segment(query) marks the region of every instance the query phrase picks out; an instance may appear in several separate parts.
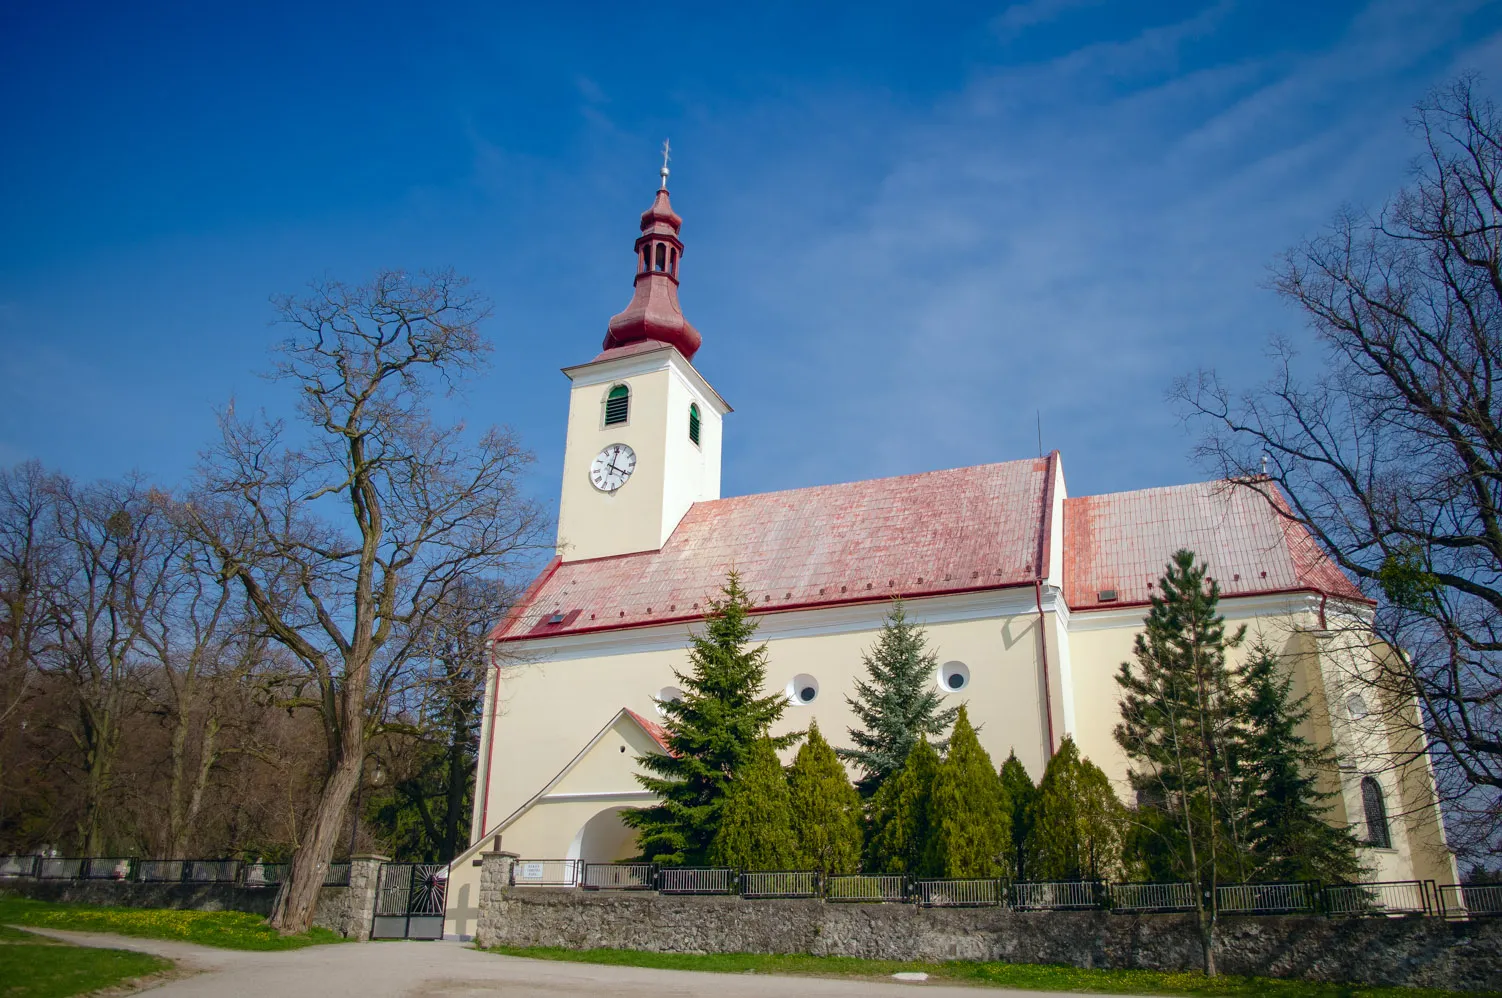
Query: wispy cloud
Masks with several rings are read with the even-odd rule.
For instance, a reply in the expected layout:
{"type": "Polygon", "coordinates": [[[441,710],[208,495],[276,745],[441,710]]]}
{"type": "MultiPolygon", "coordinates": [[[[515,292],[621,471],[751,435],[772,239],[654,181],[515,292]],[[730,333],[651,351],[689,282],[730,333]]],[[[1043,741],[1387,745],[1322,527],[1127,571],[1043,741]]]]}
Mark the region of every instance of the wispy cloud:
{"type": "MultiPolygon", "coordinates": [[[[1194,48],[1223,27],[1225,4],[1115,42],[1092,44],[1041,64],[978,73],[963,90],[921,113],[892,117],[871,160],[885,167],[865,198],[836,221],[779,245],[778,279],[761,282],[754,310],[780,332],[780,377],[756,385],[758,414],[738,416],[756,454],[738,485],[743,490],[1026,456],[1035,448],[1034,412],[1041,409],[1046,447],[1062,447],[1076,491],[1164,484],[1196,477],[1184,458],[1188,442],[1162,398],[1172,376],[1202,364],[1254,371],[1269,333],[1299,324],[1262,286],[1275,253],[1318,228],[1343,200],[1379,200],[1403,180],[1410,149],[1403,122],[1406,107],[1463,55],[1450,51],[1467,11],[1381,1],[1362,13],[1325,52],[1279,53],[1206,64],[1194,48]]],[[[842,198],[827,180],[775,195],[780,217],[818,213],[799,199],[842,198]]],[[[1011,7],[1013,24],[1034,23],[1059,5],[1040,2],[1011,7]]],[[[756,365],[749,349],[735,362],[756,365]]]]}

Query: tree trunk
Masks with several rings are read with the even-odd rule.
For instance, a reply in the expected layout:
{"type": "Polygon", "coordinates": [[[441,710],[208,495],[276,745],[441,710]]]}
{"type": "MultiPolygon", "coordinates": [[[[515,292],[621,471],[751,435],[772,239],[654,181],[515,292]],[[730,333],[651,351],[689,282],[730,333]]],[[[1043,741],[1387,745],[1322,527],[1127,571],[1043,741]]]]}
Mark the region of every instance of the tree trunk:
{"type": "Polygon", "coordinates": [[[464,797],[473,768],[466,761],[469,733],[469,720],[464,711],[456,707],[452,712],[452,724],[448,758],[448,763],[446,804],[440,846],[440,859],[445,862],[451,861],[458,851],[460,829],[463,819],[464,797]]]}
{"type": "Polygon", "coordinates": [[[301,845],[294,855],[286,886],[278,895],[268,922],[283,934],[306,933],[312,926],[324,879],[336,847],[343,835],[345,814],[360,778],[363,748],[355,751],[342,753],[321,791],[318,804],[301,845]]]}

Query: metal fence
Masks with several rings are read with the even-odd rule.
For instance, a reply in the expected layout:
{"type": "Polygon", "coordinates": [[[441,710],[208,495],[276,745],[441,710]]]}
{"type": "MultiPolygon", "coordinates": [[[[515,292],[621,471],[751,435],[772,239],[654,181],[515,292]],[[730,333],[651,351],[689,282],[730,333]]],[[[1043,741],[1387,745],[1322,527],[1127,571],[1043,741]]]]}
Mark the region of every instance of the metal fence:
{"type": "Polygon", "coordinates": [[[1316,911],[1317,885],[1309,882],[1291,882],[1287,883],[1257,883],[1224,885],[1217,888],[1218,905],[1221,912],[1227,914],[1280,914],[1310,912],[1316,911]]]}
{"type": "Polygon", "coordinates": [[[825,884],[825,900],[832,902],[903,902],[908,900],[907,879],[901,875],[840,875],[829,877],[825,884]]]}
{"type": "Polygon", "coordinates": [[[351,862],[331,863],[325,874],[323,886],[327,887],[340,886],[349,887],[351,872],[351,862]]]}
{"type": "Polygon", "coordinates": [[[510,884],[517,886],[578,887],[581,862],[576,860],[563,859],[519,859],[512,864],[510,884]]]}
{"type": "Polygon", "coordinates": [[[744,898],[811,898],[819,896],[819,874],[815,871],[758,871],[742,873],[740,877],[740,893],[744,898]]]}
{"type": "Polygon", "coordinates": [[[38,862],[36,876],[40,879],[82,879],[88,862],[86,858],[63,858],[43,857],[38,862]]]}
{"type": "Polygon", "coordinates": [[[1003,883],[996,879],[937,879],[914,881],[913,894],[918,904],[927,907],[992,907],[1004,904],[1005,890],[1003,883]]]}
{"type": "Polygon", "coordinates": [[[1116,883],[1109,886],[1110,907],[1114,911],[1123,913],[1146,912],[1168,912],[1192,910],[1196,907],[1194,886],[1190,883],[1116,883]]]}
{"type": "Polygon", "coordinates": [[[658,871],[657,892],[664,894],[688,895],[733,894],[737,887],[737,875],[735,870],[728,868],[665,868],[658,871]]]}
{"type": "Polygon", "coordinates": [[[82,873],[82,879],[105,880],[130,880],[133,860],[127,858],[89,858],[84,865],[82,873]]]}
{"type": "Polygon", "coordinates": [[[1440,912],[1446,918],[1462,918],[1502,916],[1502,884],[1468,885],[1444,885],[1437,889],[1440,912]]]}
{"type": "Polygon", "coordinates": [[[1320,893],[1320,906],[1324,913],[1331,915],[1430,915],[1434,911],[1431,896],[1432,884],[1421,881],[1399,881],[1395,882],[1379,882],[1325,887],[1320,893]]]}
{"type": "Polygon", "coordinates": [[[1012,885],[1012,906],[1018,910],[1068,910],[1100,907],[1104,895],[1102,883],[1097,881],[1081,881],[1077,882],[1020,882],[1012,885]]]}
{"type": "Polygon", "coordinates": [[[34,878],[37,874],[37,867],[40,857],[33,855],[23,856],[8,855],[0,857],[0,878],[34,878]]]}
{"type": "Polygon", "coordinates": [[[186,862],[184,881],[194,883],[235,883],[239,881],[241,865],[240,860],[192,860],[186,862]]]}
{"type": "Polygon", "coordinates": [[[580,886],[587,890],[653,890],[656,881],[654,864],[644,863],[606,864],[584,863],[580,886]]]}

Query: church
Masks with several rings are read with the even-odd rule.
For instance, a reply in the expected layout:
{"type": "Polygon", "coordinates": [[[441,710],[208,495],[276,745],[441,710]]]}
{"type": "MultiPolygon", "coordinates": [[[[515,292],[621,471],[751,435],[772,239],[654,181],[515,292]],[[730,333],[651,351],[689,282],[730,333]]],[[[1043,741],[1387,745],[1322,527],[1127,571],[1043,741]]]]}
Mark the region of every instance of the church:
{"type": "Polygon", "coordinates": [[[768,645],[768,684],[788,697],[780,730],[802,730],[813,720],[837,747],[855,722],[847,701],[894,597],[901,597],[941,663],[931,680],[951,703],[966,703],[984,746],[998,764],[1013,750],[1036,781],[1066,734],[1128,794],[1126,761],[1111,735],[1118,718],[1116,671],[1130,656],[1156,581],[1173,551],[1190,548],[1219,582],[1227,623],[1275,646],[1314,708],[1305,736],[1334,748],[1341,765],[1331,819],[1354,825],[1374,880],[1419,879],[1456,882],[1426,761],[1386,719],[1394,714],[1362,680],[1386,649],[1363,630],[1373,606],[1300,527],[1279,514],[1281,496],[1222,481],[1071,498],[1061,455],[721,499],[722,434],[733,431],[732,409],[693,363],[702,339],[679,307],[682,219],[671,207],[664,166],[661,186],[640,222],[632,300],[608,325],[601,352],[564,372],[570,396],[555,555],[492,634],[493,661],[487,675],[470,848],[452,864],[448,931],[463,934],[478,888],[478,855],[497,846],[527,859],[620,860],[638,851],[620,813],[652,801],[635,779],[637,756],[665,751],[658,704],[680,695],[673,671],[687,669],[689,634],[732,568],[760,609],[757,637],[768,645]]]}

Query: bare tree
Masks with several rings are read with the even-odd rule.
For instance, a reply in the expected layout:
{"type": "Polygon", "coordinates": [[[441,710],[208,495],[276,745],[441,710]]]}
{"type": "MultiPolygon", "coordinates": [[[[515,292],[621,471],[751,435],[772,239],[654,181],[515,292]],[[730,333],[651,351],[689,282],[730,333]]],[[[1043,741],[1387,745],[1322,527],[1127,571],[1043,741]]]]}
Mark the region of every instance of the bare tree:
{"type": "Polygon", "coordinates": [[[1191,417],[1208,421],[1209,432],[1198,451],[1226,477],[1263,494],[1277,511],[1307,527],[1325,550],[1379,602],[1375,624],[1391,649],[1379,649],[1371,681],[1383,687],[1390,720],[1413,733],[1399,748],[1415,761],[1434,742],[1440,779],[1453,796],[1452,819],[1471,819],[1473,846],[1488,851],[1502,843],[1502,583],[1502,422],[1496,380],[1502,361],[1502,127],[1494,104],[1478,96],[1475,78],[1461,78],[1417,105],[1413,126],[1426,145],[1412,182],[1375,215],[1344,210],[1328,232],[1291,250],[1276,271],[1275,290],[1304,313],[1325,349],[1325,369],[1306,380],[1299,378],[1293,348],[1275,344],[1276,375],[1263,387],[1238,395],[1206,371],[1179,383],[1173,391],[1191,417]]]}
{"type": "Polygon", "coordinates": [[[49,624],[59,553],[52,507],[54,478],[34,461],[0,472],[0,615],[0,738],[0,827],[4,826],[19,787],[11,787],[11,758],[15,754],[23,710],[36,691],[37,663],[51,637],[49,624]]]}
{"type": "Polygon", "coordinates": [[[160,556],[164,525],[144,483],[135,475],[122,481],[82,486],[60,477],[53,480],[51,508],[61,551],[59,584],[52,589],[53,602],[48,615],[55,639],[40,663],[66,685],[71,712],[65,729],[75,748],[74,761],[80,772],[83,798],[77,825],[77,843],[86,855],[101,855],[107,846],[104,809],[114,785],[116,763],[144,616],[165,599],[169,575],[160,556]]]}
{"type": "MultiPolygon", "coordinates": [[[[211,774],[226,747],[221,737],[227,724],[233,725],[243,703],[232,693],[265,659],[266,638],[248,617],[243,592],[215,570],[210,551],[177,524],[163,523],[165,536],[151,555],[164,579],[159,598],[153,604],[130,607],[137,619],[140,653],[151,678],[138,684],[151,712],[165,720],[168,731],[165,823],[156,839],[158,852],[169,857],[185,856],[210,784],[211,774]]],[[[170,508],[171,498],[157,494],[153,500],[170,508]]]]}
{"type": "Polygon", "coordinates": [[[327,771],[310,827],[302,834],[287,886],[279,896],[270,922],[283,931],[300,932],[310,927],[326,867],[338,842],[350,799],[360,779],[368,736],[413,651],[423,620],[461,584],[499,574],[535,545],[544,517],[518,489],[518,477],[531,459],[511,434],[493,428],[471,440],[462,425],[441,425],[431,404],[434,391],[452,394],[457,383],[483,366],[489,347],[478,330],[488,305],[448,273],[418,278],[385,271],[365,285],[319,284],[307,298],[278,300],[280,317],[296,331],[282,347],[274,377],[295,386],[302,432],[295,435],[283,421],[242,421],[231,409],[221,419],[222,441],[206,456],[197,495],[182,508],[187,521],[209,546],[223,575],[239,584],[271,638],[293,653],[309,680],[307,704],[319,710],[327,744],[327,771]]]}

